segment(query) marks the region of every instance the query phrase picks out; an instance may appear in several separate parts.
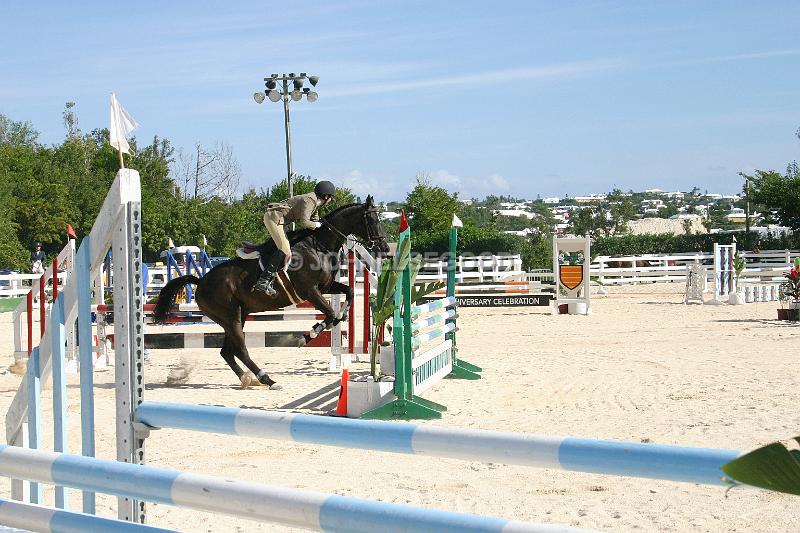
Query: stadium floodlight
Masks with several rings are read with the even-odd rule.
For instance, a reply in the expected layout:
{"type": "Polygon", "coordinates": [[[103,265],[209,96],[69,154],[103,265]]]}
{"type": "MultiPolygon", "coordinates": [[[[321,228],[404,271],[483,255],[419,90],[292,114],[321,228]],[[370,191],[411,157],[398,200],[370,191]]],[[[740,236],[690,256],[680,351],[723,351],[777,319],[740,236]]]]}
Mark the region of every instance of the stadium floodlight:
{"type": "Polygon", "coordinates": [[[291,151],[291,138],[289,112],[289,101],[300,101],[305,96],[308,102],[316,102],[319,94],[307,87],[303,87],[305,80],[308,80],[311,86],[315,87],[319,81],[319,76],[314,75],[308,76],[305,72],[301,72],[298,77],[295,73],[283,74],[272,74],[264,79],[267,92],[258,91],[253,96],[255,101],[260,104],[267,98],[274,103],[283,100],[284,106],[284,119],[286,143],[287,165],[287,181],[289,196],[293,195],[293,173],[291,151]],[[291,81],[291,91],[289,83],[291,81]]]}

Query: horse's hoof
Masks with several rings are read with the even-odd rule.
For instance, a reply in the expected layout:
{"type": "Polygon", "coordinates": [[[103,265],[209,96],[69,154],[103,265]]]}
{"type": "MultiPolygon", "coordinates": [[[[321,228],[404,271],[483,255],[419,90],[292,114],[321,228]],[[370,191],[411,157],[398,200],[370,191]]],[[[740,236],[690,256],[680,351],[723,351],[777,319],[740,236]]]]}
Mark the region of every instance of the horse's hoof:
{"type": "Polygon", "coordinates": [[[249,375],[245,374],[240,377],[240,381],[243,388],[247,388],[251,386],[253,384],[253,380],[249,375]]]}
{"type": "Polygon", "coordinates": [[[276,383],[274,383],[268,388],[271,390],[282,390],[283,387],[280,385],[276,383]]]}

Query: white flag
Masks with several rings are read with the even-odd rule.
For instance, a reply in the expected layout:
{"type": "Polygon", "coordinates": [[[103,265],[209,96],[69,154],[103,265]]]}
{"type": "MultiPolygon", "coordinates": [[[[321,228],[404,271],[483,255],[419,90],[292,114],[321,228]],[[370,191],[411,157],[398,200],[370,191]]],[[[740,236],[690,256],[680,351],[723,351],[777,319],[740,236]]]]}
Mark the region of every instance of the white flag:
{"type": "Polygon", "coordinates": [[[170,249],[175,248],[175,245],[172,239],[170,238],[168,238],[168,248],[170,249]]]}
{"type": "Polygon", "coordinates": [[[454,213],[452,222],[451,227],[463,227],[463,223],[454,213]]]}
{"type": "Polygon", "coordinates": [[[114,93],[111,93],[110,104],[110,145],[124,153],[129,153],[130,148],[127,137],[133,130],[139,126],[137,122],[122,107],[117,100],[114,93]]]}

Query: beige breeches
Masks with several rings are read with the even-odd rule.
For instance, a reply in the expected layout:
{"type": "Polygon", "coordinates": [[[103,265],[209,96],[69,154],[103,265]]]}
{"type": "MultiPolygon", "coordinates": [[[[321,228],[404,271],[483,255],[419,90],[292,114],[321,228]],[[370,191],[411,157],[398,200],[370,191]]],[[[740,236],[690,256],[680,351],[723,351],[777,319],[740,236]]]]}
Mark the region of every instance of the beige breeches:
{"type": "Polygon", "coordinates": [[[264,215],[263,221],[277,248],[283,252],[286,255],[287,259],[291,257],[291,251],[289,243],[284,230],[284,224],[283,215],[279,210],[267,209],[264,215]]]}

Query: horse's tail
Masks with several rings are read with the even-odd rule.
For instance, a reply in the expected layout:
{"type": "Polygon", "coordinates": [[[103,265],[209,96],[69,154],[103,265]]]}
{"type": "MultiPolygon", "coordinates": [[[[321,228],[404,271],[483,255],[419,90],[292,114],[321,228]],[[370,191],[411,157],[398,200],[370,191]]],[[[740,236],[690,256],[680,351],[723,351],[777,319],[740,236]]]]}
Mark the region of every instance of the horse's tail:
{"type": "Polygon", "coordinates": [[[153,317],[155,323],[159,324],[163,324],[166,320],[171,309],[175,302],[175,298],[185,285],[189,283],[197,285],[201,282],[200,278],[193,275],[185,275],[171,280],[162,288],[156,301],[153,317]]]}

